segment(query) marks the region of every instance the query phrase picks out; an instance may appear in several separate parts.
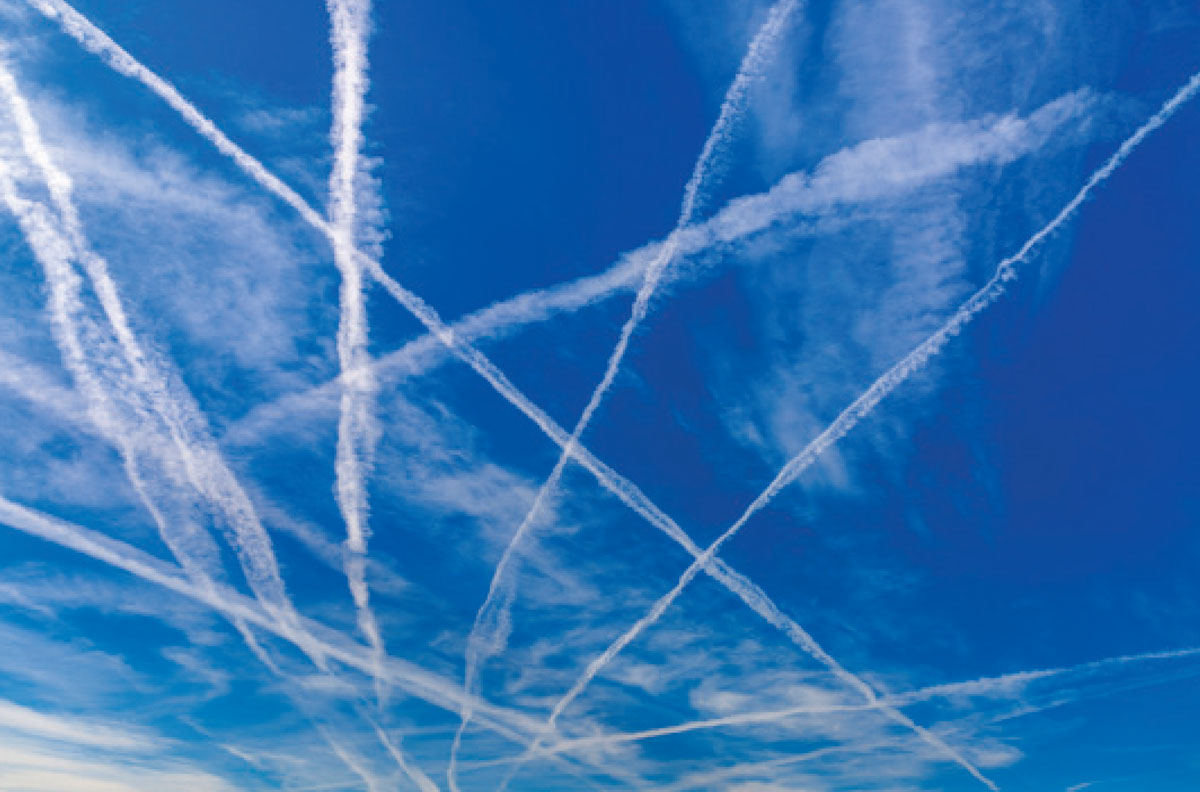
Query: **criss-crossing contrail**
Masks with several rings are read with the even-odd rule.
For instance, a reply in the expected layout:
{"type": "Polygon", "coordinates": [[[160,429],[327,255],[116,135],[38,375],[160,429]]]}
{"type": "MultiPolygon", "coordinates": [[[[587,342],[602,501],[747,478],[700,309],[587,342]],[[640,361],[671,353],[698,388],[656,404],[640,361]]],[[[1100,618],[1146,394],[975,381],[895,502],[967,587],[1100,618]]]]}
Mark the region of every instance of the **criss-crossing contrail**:
{"type": "MultiPolygon", "coordinates": [[[[503,650],[511,627],[511,610],[517,584],[509,570],[515,551],[540,516],[548,498],[555,492],[574,450],[615,379],[634,333],[645,316],[664,273],[678,251],[681,232],[694,218],[706,179],[716,166],[717,157],[745,110],[751,86],[759,77],[772,56],[791,16],[801,4],[796,0],[777,0],[768,13],[766,20],[754,36],[724,97],[717,120],[706,138],[685,189],[679,216],[673,231],[645,272],[629,316],[609,357],[604,374],[592,394],[550,474],[540,488],[496,566],[484,602],[480,607],[467,640],[464,662],[465,687],[469,690],[477,688],[479,668],[482,662],[503,650]]],[[[465,711],[453,742],[447,775],[451,792],[457,792],[454,774],[458,751],[472,713],[465,711]]]]}
{"type": "MultiPolygon", "coordinates": [[[[67,369],[80,389],[92,425],[117,448],[129,481],[157,527],[161,538],[192,580],[204,587],[224,577],[219,548],[205,526],[194,517],[195,500],[179,492],[189,486],[180,458],[152,447],[159,440],[154,436],[155,410],[138,388],[130,386],[133,375],[112,332],[95,322],[83,304],[81,277],[72,264],[79,254],[62,229],[63,219],[38,202],[25,199],[17,191],[9,163],[0,160],[0,197],[13,215],[45,275],[50,293],[48,307],[54,335],[67,369]]],[[[234,618],[231,622],[252,652],[259,653],[257,643],[246,622],[234,618]]],[[[69,181],[51,189],[69,190],[69,181]]],[[[27,112],[21,122],[33,124],[27,112]]],[[[323,660],[318,656],[312,656],[318,666],[323,660]]],[[[28,110],[18,101],[17,111],[28,110]]],[[[273,609],[275,618],[280,618],[279,609],[273,609]]]]}
{"type": "MultiPolygon", "coordinates": [[[[1095,104],[1088,90],[1068,92],[1024,117],[1012,113],[958,122],[936,122],[907,134],[858,142],[825,157],[811,170],[788,173],[768,190],[735,198],[706,220],[692,224],[680,238],[676,262],[739,244],[793,216],[809,218],[814,229],[844,221],[830,217],[834,211],[843,216],[848,206],[894,198],[978,164],[1005,165],[1034,150],[1086,113],[1095,104]]],[[[633,292],[664,243],[656,240],[623,254],[604,271],[511,296],[454,320],[449,329],[468,345],[504,337],[525,327],[586,308],[628,292],[633,292]]],[[[228,429],[222,439],[235,444],[256,442],[263,427],[319,405],[336,405],[343,388],[339,377],[256,407],[228,429]]],[[[428,332],[371,362],[380,385],[428,373],[447,359],[445,345],[428,332]]],[[[697,277],[695,272],[676,266],[664,272],[658,295],[670,281],[697,277]]]]}
{"type": "MultiPolygon", "coordinates": [[[[686,569],[673,588],[657,600],[647,612],[592,661],[572,686],[555,704],[547,721],[547,728],[553,728],[561,714],[586,688],[599,672],[646,629],[655,623],[727,541],[737,534],[746,523],[877,407],[880,402],[935,356],[976,317],[1004,294],[1007,283],[1017,277],[1016,266],[1026,261],[1043,242],[1073,216],[1094,190],[1112,175],[1146,137],[1161,126],[1200,91],[1200,75],[1198,71],[1181,87],[1094,172],[1069,202],[1045,225],[1024,243],[1018,251],[1000,262],[993,276],[957,309],[945,323],[871,384],[865,391],[840,413],[834,421],[781,469],[775,478],[746,509],[739,518],[686,569]]],[[[878,704],[883,712],[945,745],[942,741],[893,708],[888,709],[872,690],[869,700],[878,704]]],[[[984,784],[994,789],[995,785],[963,757],[958,763],[984,784]]]]}
{"type": "Polygon", "coordinates": [[[373,719],[371,723],[376,733],[378,738],[406,777],[422,792],[439,792],[437,785],[418,767],[407,759],[403,753],[383,728],[377,723],[373,719]]]}
{"type": "MultiPolygon", "coordinates": [[[[37,511],[0,496],[0,523],[18,531],[79,553],[206,606],[232,620],[244,623],[292,644],[309,656],[323,656],[368,676],[373,673],[374,661],[367,648],[302,616],[297,628],[284,624],[265,611],[259,603],[218,583],[202,585],[179,573],[177,569],[135,547],[96,531],[37,511]]],[[[459,685],[404,660],[388,656],[385,661],[384,673],[389,681],[415,697],[452,714],[459,712],[464,694],[459,685]]],[[[540,729],[540,724],[530,717],[483,701],[473,703],[481,724],[517,745],[526,746],[531,740],[526,737],[540,729]]]]}
{"type": "MultiPolygon", "coordinates": [[[[105,261],[90,250],[71,195],[71,179],[55,165],[11,73],[0,63],[0,91],[8,100],[27,155],[41,173],[59,216],[17,198],[6,169],[0,177],[0,187],[48,277],[53,296],[51,312],[60,346],[102,432],[118,445],[135,488],[153,516],[169,548],[198,585],[207,586],[222,578],[218,552],[203,526],[192,523],[188,542],[181,542],[162,506],[162,495],[151,492],[138,468],[145,466],[144,449],[133,448],[127,437],[140,436],[152,445],[159,432],[148,423],[155,417],[161,418],[171,439],[157,438],[157,442],[172,442],[182,456],[193,486],[204,496],[204,485],[196,480],[196,467],[214,462],[221,467],[207,481],[234,482],[233,497],[246,500],[208,438],[200,438],[201,449],[187,430],[201,423],[191,404],[174,395],[165,375],[155,371],[132,331],[105,261]],[[116,342],[106,342],[106,332],[96,326],[83,306],[80,291],[81,281],[66,256],[82,259],[116,342]],[[119,421],[115,393],[129,390],[144,402],[133,423],[119,421]],[[112,373],[123,354],[125,374],[112,373]],[[204,552],[196,554],[190,545],[200,544],[204,552]]],[[[259,569],[250,568],[244,559],[246,542],[234,543],[252,588],[266,609],[296,628],[299,619],[286,596],[270,544],[256,518],[248,526],[235,524],[235,537],[248,533],[257,544],[259,569]]],[[[272,659],[243,618],[230,619],[250,651],[272,674],[285,681],[289,678],[272,659]]],[[[356,772],[357,766],[319,729],[338,757],[356,772]]],[[[311,655],[319,668],[325,665],[322,655],[311,655]]],[[[230,491],[215,493],[227,501],[230,491]]]]}
{"type": "MultiPolygon", "coordinates": [[[[62,0],[27,0],[32,6],[56,22],[86,49],[102,58],[111,68],[147,86],[259,185],[295,209],[312,227],[333,240],[333,230],[303,198],[225,135],[170,84],[153,73],[62,0]]],[[[389,276],[375,259],[355,253],[371,274],[442,343],[545,431],[550,427],[544,412],[532,405],[484,355],[457,336],[426,303],[389,276]]],[[[703,569],[714,570],[714,577],[807,652],[836,672],[848,674],[797,624],[780,611],[759,588],[743,578],[744,585],[731,585],[739,576],[719,572],[728,568],[711,558],[704,561],[703,569]]],[[[648,519],[658,511],[634,486],[611,489],[623,501],[648,519]],[[640,503],[647,507],[644,512],[633,505],[640,503]]],[[[726,130],[735,117],[730,109],[743,102],[753,73],[747,69],[745,85],[723,106],[721,127],[726,130]]],[[[651,521],[678,541],[696,558],[700,549],[668,518],[663,522],[651,521]]],[[[690,213],[699,201],[699,180],[685,192],[685,208],[690,213]]],[[[775,5],[767,24],[769,30],[774,19],[782,29],[782,21],[774,12],[796,5],[785,1],[775,5]]],[[[563,457],[578,457],[581,445],[566,438],[563,457]]],[[[658,279],[673,255],[660,255],[655,261],[662,259],[658,279]]],[[[456,748],[469,718],[464,717],[454,743],[456,748]]],[[[921,735],[922,729],[905,718],[901,722],[921,735]]],[[[717,144],[705,145],[710,157],[718,150],[717,144]]],[[[937,742],[937,738],[925,732],[923,738],[937,742]]],[[[469,697],[464,700],[464,712],[470,709],[469,697]]],[[[686,229],[675,235],[678,243],[686,229]]],[[[600,469],[598,465],[587,467],[593,471],[600,469]]],[[[953,754],[947,745],[944,750],[953,754]]]]}
{"type": "MultiPolygon", "coordinates": [[[[331,240],[335,263],[342,277],[339,296],[340,314],[336,345],[339,364],[341,392],[335,465],[336,499],[346,527],[344,570],[357,614],[360,629],[381,660],[385,649],[378,622],[370,606],[366,570],[368,503],[366,479],[369,473],[378,432],[373,416],[373,402],[376,385],[367,347],[368,331],[363,269],[357,257],[356,231],[357,215],[356,181],[359,170],[365,95],[367,88],[367,29],[370,11],[370,0],[327,0],[331,24],[330,38],[334,62],[332,142],[335,150],[329,183],[331,240]]],[[[377,678],[377,696],[382,704],[384,693],[381,679],[377,678]]]]}
{"type": "MultiPolygon", "coordinates": [[[[252,504],[221,457],[195,404],[179,382],[155,364],[136,338],[105,260],[90,249],[73,201],[71,178],[55,164],[45,145],[29,107],[11,72],[0,64],[0,91],[6,98],[25,151],[42,176],[58,214],[63,239],[70,247],[70,254],[80,262],[106,316],[136,391],[163,424],[180,456],[187,477],[196,490],[222,512],[230,530],[230,538],[249,583],[263,604],[283,618],[295,620],[295,613],[285,589],[268,535],[254,512],[252,504]]],[[[65,270],[58,269],[51,288],[78,290],[78,283],[64,282],[65,270]]],[[[71,354],[77,374],[90,364],[78,357],[82,350],[73,350],[71,354]]],[[[68,320],[62,303],[57,301],[55,311],[60,323],[68,320]]],[[[96,370],[111,366],[110,361],[100,360],[91,364],[96,370]]],[[[63,300],[78,300],[78,293],[63,300]]],[[[55,252],[62,255],[61,246],[55,246],[55,252]]],[[[59,332],[63,340],[68,329],[59,332]]]]}
{"type": "MultiPolygon", "coordinates": [[[[30,4],[50,18],[58,21],[65,31],[90,51],[98,55],[117,71],[143,83],[182,115],[184,119],[259,184],[291,206],[312,226],[332,239],[332,231],[322,218],[302,198],[255,159],[235,144],[170,85],[131,57],[105,34],[61,0],[27,0],[30,4]]],[[[366,267],[434,336],[473,368],[516,406],[532,419],[539,411],[531,410],[528,402],[509,398],[516,390],[483,355],[457,337],[420,298],[389,277],[374,259],[358,254],[366,267]]],[[[794,641],[816,644],[797,624],[794,629],[785,630],[794,641]]],[[[757,587],[751,587],[749,593],[758,597],[761,605],[773,605],[757,587]]],[[[628,492],[617,491],[618,496],[629,505],[633,500],[628,492]]],[[[698,189],[688,191],[694,208],[698,189]]],[[[705,571],[714,566],[711,557],[702,564],[705,571]]],[[[751,602],[744,592],[736,592],[744,601],[751,602]]]]}

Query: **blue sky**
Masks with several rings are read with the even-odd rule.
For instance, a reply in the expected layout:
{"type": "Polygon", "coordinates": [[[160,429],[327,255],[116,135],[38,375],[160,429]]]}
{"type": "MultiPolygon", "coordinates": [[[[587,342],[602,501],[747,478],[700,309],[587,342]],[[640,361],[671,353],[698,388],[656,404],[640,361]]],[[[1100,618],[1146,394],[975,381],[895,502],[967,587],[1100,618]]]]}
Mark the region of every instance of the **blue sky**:
{"type": "Polygon", "coordinates": [[[764,792],[1191,789],[1200,773],[1200,689],[1198,419],[1198,185],[1200,10],[1184,0],[991,2],[927,0],[613,0],[604,3],[480,2],[0,0],[0,788],[14,792],[620,789],[764,792]]]}

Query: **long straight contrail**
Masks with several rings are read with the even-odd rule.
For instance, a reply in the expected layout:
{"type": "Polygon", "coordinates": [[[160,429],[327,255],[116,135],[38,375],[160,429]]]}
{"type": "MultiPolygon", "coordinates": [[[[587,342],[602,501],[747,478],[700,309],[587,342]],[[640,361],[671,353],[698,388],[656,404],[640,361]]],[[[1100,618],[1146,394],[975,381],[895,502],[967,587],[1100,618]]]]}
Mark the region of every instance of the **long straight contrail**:
{"type": "MultiPolygon", "coordinates": [[[[115,70],[140,82],[161,98],[254,181],[296,210],[305,221],[333,241],[333,231],[323,218],[295,192],[254,158],[234,143],[171,85],[138,62],[103,32],[62,0],[26,0],[36,9],[55,21],[87,50],[99,56],[115,70]]],[[[374,259],[358,254],[370,273],[443,344],[484,378],[505,398],[546,431],[551,425],[543,412],[530,403],[484,355],[458,337],[423,300],[390,277],[374,259]]],[[[837,673],[847,673],[797,624],[781,612],[757,586],[742,578],[743,585],[733,585],[738,578],[719,560],[708,559],[703,567],[719,581],[798,645],[837,673]]],[[[681,543],[696,557],[699,550],[674,522],[661,513],[635,486],[610,488],[626,504],[681,543]],[[656,513],[666,520],[658,523],[656,513]]],[[[700,188],[692,187],[685,195],[686,205],[694,211],[700,188]]],[[[561,445],[577,458],[581,445],[568,439],[561,445]]],[[[734,117],[723,109],[726,128],[734,117]]],[[[705,145],[711,156],[718,148],[705,145]]],[[[601,467],[588,466],[593,473],[601,467]]]]}
{"type": "MultiPolygon", "coordinates": [[[[574,450],[615,379],[634,333],[648,311],[650,302],[666,270],[678,251],[681,231],[693,221],[706,179],[714,169],[718,153],[727,142],[737,121],[745,111],[750,89],[772,57],[789,19],[799,6],[798,0],[778,0],[769,11],[766,20],[754,36],[724,97],[717,120],[706,138],[685,189],[679,216],[673,230],[657,256],[646,269],[629,316],[610,355],[603,375],[591,396],[549,476],[544,482],[501,557],[491,579],[486,597],[477,614],[468,638],[464,661],[466,690],[477,688],[479,667],[483,661],[503,650],[511,627],[511,609],[516,591],[516,580],[507,572],[515,551],[541,514],[544,504],[556,489],[574,450]]],[[[458,751],[472,713],[465,711],[453,742],[447,776],[451,792],[458,792],[454,777],[458,751]]]]}
{"type": "MultiPolygon", "coordinates": [[[[655,623],[695,577],[728,541],[757,513],[877,407],[880,402],[935,356],[969,323],[1004,294],[1007,283],[1017,277],[1016,265],[1023,263],[1052,234],[1071,218],[1095,189],[1112,175],[1146,137],[1161,126],[1200,91],[1200,75],[1198,71],[1162,107],[1131,135],[1103,165],[1093,173],[1070,201],[1044,226],[1024,243],[1018,251],[1000,262],[994,275],[954,312],[943,325],[876,380],[822,432],[784,466],[770,484],[746,509],[741,516],[686,569],[673,588],[657,600],[647,612],[588,665],[576,682],[555,704],[547,721],[547,728],[554,727],[560,714],[582,693],[599,671],[646,629],[655,623]]],[[[881,711],[936,740],[934,736],[894,709],[888,710],[880,703],[881,711]]],[[[995,789],[994,784],[963,758],[959,763],[985,785],[995,789]]],[[[880,702],[872,690],[869,701],[880,702]]]]}
{"type": "MultiPolygon", "coordinates": [[[[0,496],[0,523],[14,529],[89,557],[204,605],[229,618],[252,626],[292,644],[309,656],[324,656],[368,676],[374,671],[374,660],[363,647],[304,617],[297,628],[282,624],[254,601],[220,584],[202,585],[178,573],[176,569],[136,548],[97,531],[44,514],[0,496]]],[[[384,670],[388,680],[412,695],[448,712],[458,714],[464,694],[457,684],[429,672],[409,662],[389,657],[384,670]]],[[[540,724],[524,715],[481,701],[473,704],[487,728],[518,745],[529,745],[527,735],[538,731],[540,724]]]]}
{"type": "Polygon", "coordinates": [[[276,617],[295,623],[297,617],[281,577],[271,542],[251,503],[208,434],[203,418],[185,388],[143,350],[131,326],[105,260],[90,248],[73,200],[71,178],[54,163],[27,103],[10,71],[0,64],[0,88],[14,120],[25,152],[44,180],[58,215],[56,224],[50,217],[37,232],[44,240],[34,247],[56,297],[50,311],[58,329],[58,338],[74,374],[98,408],[111,413],[113,388],[130,391],[125,397],[138,399],[143,405],[139,419],[161,422],[181,462],[181,476],[224,517],[222,524],[253,592],[276,617]],[[83,330],[91,323],[82,306],[78,277],[73,275],[72,258],[81,265],[104,312],[127,373],[117,374],[102,347],[89,350],[102,353],[100,359],[90,360],[88,346],[104,345],[104,330],[83,330]]]}
{"type": "MultiPolygon", "coordinates": [[[[368,531],[368,499],[366,485],[378,432],[374,422],[373,403],[376,385],[368,352],[368,326],[362,267],[356,255],[357,198],[356,187],[362,143],[362,127],[367,86],[367,29],[370,11],[369,0],[330,0],[326,3],[331,22],[331,45],[334,63],[332,140],[335,154],[329,182],[331,239],[335,263],[342,277],[339,295],[340,313],[336,344],[342,390],[335,462],[336,499],[346,527],[344,568],[361,630],[381,662],[385,649],[376,617],[370,607],[369,591],[365,575],[368,531]]],[[[377,696],[383,702],[382,679],[376,678],[377,696]]]]}
{"type": "MultiPolygon", "coordinates": [[[[888,706],[899,708],[943,698],[988,696],[997,691],[1010,690],[1016,686],[1052,678],[1090,673],[1146,662],[1192,658],[1200,656],[1200,647],[1111,657],[1066,667],[1015,672],[995,677],[934,685],[909,692],[885,696],[879,700],[888,706]]],[[[563,740],[541,749],[545,753],[560,753],[595,747],[638,742],[697,731],[737,726],[773,723],[800,716],[873,711],[877,706],[865,704],[814,704],[781,709],[740,713],[714,718],[691,721],[670,726],[633,732],[563,740]]]]}
{"type": "Polygon", "coordinates": [[[400,749],[381,726],[372,720],[371,724],[374,728],[378,738],[385,747],[405,776],[422,792],[439,792],[437,785],[419,768],[408,760],[400,749]]]}

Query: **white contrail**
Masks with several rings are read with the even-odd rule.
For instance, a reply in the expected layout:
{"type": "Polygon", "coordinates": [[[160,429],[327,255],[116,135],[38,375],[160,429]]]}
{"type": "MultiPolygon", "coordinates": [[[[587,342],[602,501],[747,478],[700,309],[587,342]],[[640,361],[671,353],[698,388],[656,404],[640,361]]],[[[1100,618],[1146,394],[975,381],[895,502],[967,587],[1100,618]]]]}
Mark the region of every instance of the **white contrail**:
{"type": "MultiPolygon", "coordinates": [[[[101,57],[115,70],[141,82],[162,98],[251,178],[294,208],[307,222],[333,240],[333,230],[300,196],[271,173],[258,161],[235,144],[170,85],[134,59],[94,25],[61,0],[28,0],[36,9],[60,23],[64,30],[88,50],[101,57]]],[[[530,403],[486,357],[460,339],[423,300],[387,275],[376,260],[357,254],[373,276],[441,342],[468,364],[519,409],[545,429],[544,414],[530,403]]],[[[722,581],[735,593],[807,651],[839,673],[840,668],[801,627],[780,612],[761,590],[745,581],[746,585],[736,588],[722,581]]],[[[731,123],[733,110],[744,97],[753,71],[747,68],[744,84],[724,106],[718,124],[724,129],[731,123]]],[[[622,488],[614,491],[621,500],[631,506],[645,496],[622,488]]],[[[699,188],[690,186],[685,195],[685,210],[690,214],[696,203],[699,188]]],[[[577,455],[579,443],[565,443],[563,458],[577,455]]],[[[773,10],[767,24],[769,30],[777,10],[795,5],[781,1],[773,10]]],[[[661,254],[654,261],[662,261],[658,280],[673,254],[661,254]]],[[[680,529],[669,518],[661,527],[673,526],[671,533],[685,538],[680,529]]],[[[456,747],[466,724],[465,717],[455,741],[456,747]]],[[[717,568],[710,558],[704,565],[704,569],[717,568]]],[[[710,156],[717,148],[705,144],[710,156]]],[[[764,51],[758,49],[756,57],[763,57],[764,51]]],[[[910,727],[920,733],[919,727],[912,723],[910,727]]],[[[682,234],[675,234],[677,246],[682,234]]]]}
{"type": "MultiPolygon", "coordinates": [[[[53,310],[60,329],[60,345],[69,334],[78,337],[80,322],[86,322],[79,299],[79,282],[71,280],[71,257],[81,264],[101,305],[128,371],[114,386],[125,386],[134,394],[165,427],[180,458],[186,480],[225,515],[227,533],[250,586],[267,607],[281,618],[294,622],[297,617],[287,595],[269,539],[250,502],[209,436],[202,417],[184,388],[146,354],[134,334],[105,260],[90,249],[72,198],[71,178],[55,164],[42,139],[34,118],[10,71],[0,64],[0,92],[5,96],[26,154],[42,176],[59,216],[60,240],[51,255],[61,260],[45,270],[52,289],[64,292],[63,299],[75,302],[77,307],[65,312],[61,300],[53,310]]],[[[64,349],[76,376],[84,378],[91,399],[105,399],[96,388],[104,389],[85,369],[107,368],[111,372],[111,361],[88,362],[84,347],[64,349]]],[[[44,235],[54,232],[49,223],[40,231],[44,235]]],[[[99,330],[89,334],[99,344],[99,330]]]]}
{"type": "MultiPolygon", "coordinates": [[[[1128,138],[1106,162],[1092,174],[1071,200],[1015,253],[1000,262],[994,275],[954,312],[943,325],[874,382],[804,449],[787,463],[763,492],[752,502],[738,519],[687,568],[674,587],[660,598],[642,617],[590,663],[576,682],[553,707],[546,726],[552,729],[563,711],[581,694],[598,672],[647,628],[656,622],[701,570],[715,557],[721,546],[735,535],[747,521],[875,409],[881,401],[943,349],[945,345],[979,314],[997,300],[1005,292],[1005,284],[1017,276],[1015,266],[1025,261],[1032,252],[1072,216],[1098,185],[1108,179],[1146,137],[1165,123],[1184,104],[1200,92],[1200,73],[1196,73],[1152,116],[1128,138]]],[[[963,758],[960,764],[989,787],[995,787],[963,758]]],[[[893,717],[912,723],[900,712],[881,710],[893,717]]],[[[872,690],[869,700],[879,702],[872,690]]],[[[914,724],[909,727],[930,734],[914,724]]]]}
{"type": "MultiPolygon", "coordinates": [[[[156,431],[147,426],[150,416],[146,407],[140,409],[140,416],[132,421],[123,420],[110,394],[123,383],[101,384],[106,375],[97,375],[91,360],[98,358],[100,369],[111,369],[121,356],[114,343],[105,343],[106,335],[85,315],[79,293],[80,279],[69,264],[74,245],[55,228],[55,218],[41,205],[21,199],[15,192],[5,164],[0,162],[0,192],[14,213],[38,259],[42,262],[51,285],[52,317],[68,368],[75,376],[88,404],[88,411],[95,421],[92,427],[117,445],[132,483],[158,526],[165,543],[192,579],[192,584],[211,591],[222,576],[217,549],[207,531],[194,523],[183,538],[160,507],[162,496],[150,493],[140,471],[146,464],[145,455],[129,439],[141,435],[143,445],[155,438],[143,437],[156,431]]],[[[231,623],[253,655],[276,676],[286,681],[287,677],[259,642],[246,619],[238,613],[227,613],[231,623]]],[[[325,666],[323,655],[311,652],[309,645],[302,645],[319,668],[325,666]]],[[[289,630],[298,629],[296,617],[285,621],[289,630]]],[[[70,182],[57,183],[52,189],[67,190],[70,182]]],[[[267,603],[263,603],[276,620],[280,614],[267,603]]],[[[0,65],[0,85],[8,75],[0,65]]],[[[331,743],[336,753],[345,761],[341,751],[331,743]]]]}
{"type": "MultiPolygon", "coordinates": [[[[334,62],[332,142],[335,150],[329,185],[331,238],[335,262],[341,275],[339,324],[336,343],[342,388],[335,463],[336,499],[346,527],[344,569],[356,610],[359,627],[380,659],[386,653],[381,633],[369,601],[369,591],[365,576],[368,530],[368,499],[366,486],[378,433],[372,412],[376,385],[368,352],[368,326],[362,269],[357,256],[356,233],[357,213],[356,188],[362,139],[365,93],[367,89],[367,29],[370,11],[370,0],[330,0],[326,3],[331,22],[331,44],[334,62]]],[[[377,696],[382,704],[384,693],[381,679],[377,679],[377,696]]]]}
{"type": "Polygon", "coordinates": [[[211,535],[184,510],[185,519],[173,523],[167,520],[158,501],[151,493],[150,480],[165,478],[169,485],[153,489],[169,491],[174,472],[169,464],[161,471],[151,465],[139,448],[144,441],[141,430],[148,420],[148,409],[135,395],[127,394],[121,403],[116,402],[104,380],[113,376],[113,372],[94,369],[92,358],[109,361],[108,370],[119,364],[120,353],[105,331],[87,317],[81,298],[82,280],[72,266],[70,245],[58,231],[56,217],[42,204],[24,199],[17,193],[8,164],[0,160],[0,197],[15,217],[37,260],[44,270],[50,288],[48,305],[55,339],[62,353],[65,365],[84,397],[91,420],[98,429],[116,445],[129,480],[158,527],[160,536],[191,578],[200,583],[221,577],[220,551],[211,535]]]}
{"type": "MultiPolygon", "coordinates": [[[[294,629],[271,616],[254,601],[220,584],[202,585],[177,573],[176,569],[136,548],[99,532],[41,513],[0,496],[0,522],[14,529],[85,555],[211,608],[217,612],[291,643],[308,655],[326,656],[345,666],[371,676],[375,663],[364,647],[303,617],[298,628],[294,629]]],[[[389,657],[384,670],[388,680],[412,695],[455,715],[460,710],[464,693],[457,684],[429,672],[409,662],[389,657]]],[[[526,716],[479,700],[471,704],[481,716],[479,721],[499,735],[519,745],[529,745],[527,735],[539,730],[540,724],[526,716]]]]}
{"type": "MultiPolygon", "coordinates": [[[[682,230],[692,222],[706,177],[713,170],[717,155],[733,131],[733,126],[744,112],[751,86],[761,75],[784,31],[788,19],[799,6],[798,0],[778,0],[769,11],[766,20],[755,35],[723,100],[717,120],[707,137],[686,186],[679,216],[674,229],[656,257],[647,268],[629,316],[609,357],[604,374],[592,394],[554,467],[536,495],[528,511],[503,552],[491,579],[486,597],[477,614],[468,637],[464,661],[466,690],[476,688],[480,663],[501,651],[507,642],[516,583],[507,570],[516,550],[539,516],[546,501],[556,489],[574,450],[615,379],[634,332],[648,311],[649,304],[666,270],[678,251],[682,230]]],[[[451,792],[457,792],[454,773],[463,734],[469,724],[471,713],[465,710],[453,743],[447,775],[451,792]]]]}
{"type": "Polygon", "coordinates": [[[366,788],[367,792],[386,792],[386,787],[383,781],[364,765],[361,759],[347,749],[323,726],[318,724],[317,729],[335,754],[350,771],[360,779],[366,788]]]}
{"type": "Polygon", "coordinates": [[[437,785],[423,772],[406,758],[401,750],[394,743],[384,729],[377,723],[372,720],[372,724],[378,737],[403,773],[421,792],[439,792],[437,785]]]}
{"type": "MultiPolygon", "coordinates": [[[[886,696],[879,700],[883,705],[900,708],[937,699],[971,697],[989,697],[1000,691],[1010,691],[1016,687],[1051,678],[1092,673],[1145,662],[1181,659],[1200,656],[1200,648],[1183,649],[1117,656],[1065,667],[1015,672],[995,677],[934,685],[909,692],[886,696]]],[[[559,753],[595,747],[624,744],[692,732],[726,727],[772,723],[799,716],[873,711],[877,705],[865,704],[813,704],[781,709],[750,712],[686,722],[670,726],[618,734],[611,734],[564,740],[541,749],[542,753],[559,753]]]]}

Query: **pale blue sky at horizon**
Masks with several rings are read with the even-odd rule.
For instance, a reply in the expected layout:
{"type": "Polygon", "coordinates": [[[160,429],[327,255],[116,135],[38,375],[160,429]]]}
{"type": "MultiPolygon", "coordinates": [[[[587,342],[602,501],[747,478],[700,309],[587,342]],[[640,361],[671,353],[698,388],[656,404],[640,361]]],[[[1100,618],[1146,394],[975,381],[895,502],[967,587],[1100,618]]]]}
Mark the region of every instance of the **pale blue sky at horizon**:
{"type": "Polygon", "coordinates": [[[774,0],[609,0],[605,2],[0,0],[0,791],[13,792],[728,790],[732,792],[1172,792],[1200,784],[1200,583],[1200,447],[1199,255],[1200,7],[1188,0],[774,0]]]}

